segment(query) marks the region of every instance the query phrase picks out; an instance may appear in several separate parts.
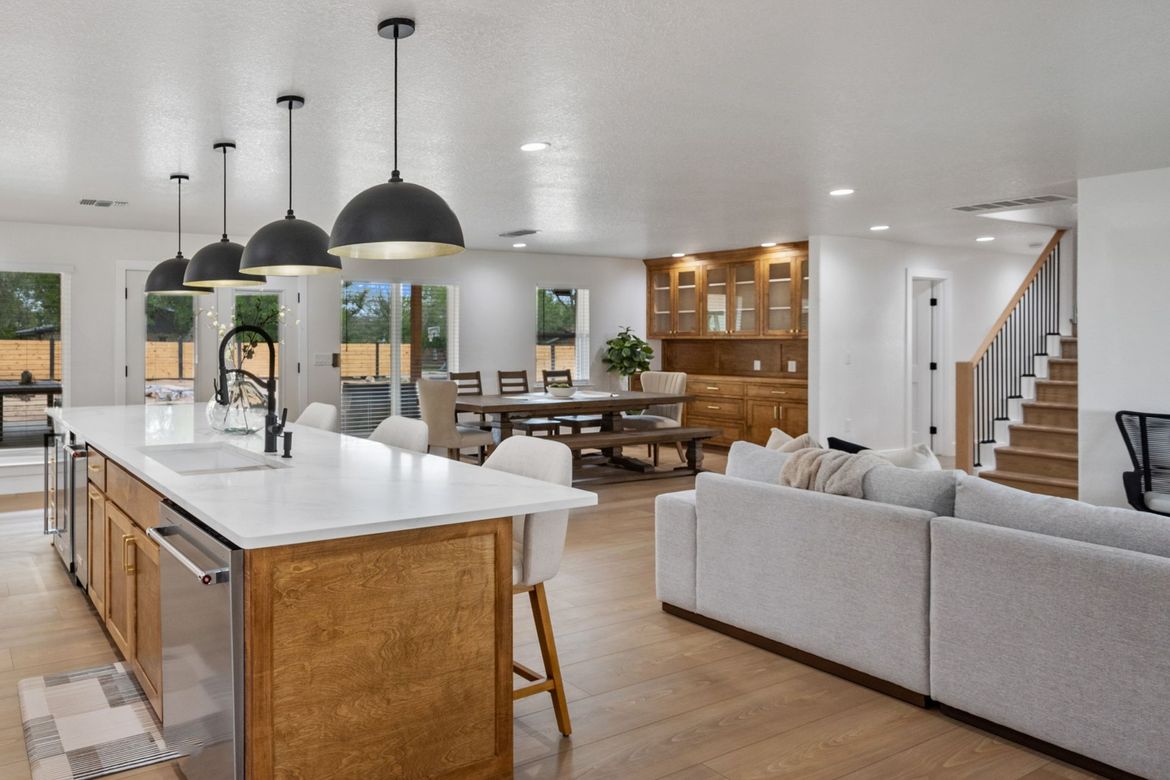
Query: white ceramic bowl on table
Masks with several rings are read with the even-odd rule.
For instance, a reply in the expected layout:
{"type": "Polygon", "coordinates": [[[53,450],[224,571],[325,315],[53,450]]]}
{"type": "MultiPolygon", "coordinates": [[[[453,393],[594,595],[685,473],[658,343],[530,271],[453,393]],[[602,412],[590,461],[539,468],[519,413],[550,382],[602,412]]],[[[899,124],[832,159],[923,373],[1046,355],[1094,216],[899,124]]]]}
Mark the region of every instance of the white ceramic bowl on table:
{"type": "Polygon", "coordinates": [[[546,387],[546,393],[556,398],[566,399],[573,397],[576,391],[576,388],[571,386],[565,387],[554,387],[546,387]]]}

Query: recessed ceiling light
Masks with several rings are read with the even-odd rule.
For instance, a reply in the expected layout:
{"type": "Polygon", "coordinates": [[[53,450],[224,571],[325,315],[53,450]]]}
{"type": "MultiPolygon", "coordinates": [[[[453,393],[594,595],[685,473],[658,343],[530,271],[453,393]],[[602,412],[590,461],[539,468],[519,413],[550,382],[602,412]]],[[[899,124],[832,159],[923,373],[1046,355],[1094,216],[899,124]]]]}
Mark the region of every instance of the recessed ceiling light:
{"type": "Polygon", "coordinates": [[[678,258],[685,257],[685,253],[681,252],[677,252],[670,255],[674,258],[678,258]]]}
{"type": "Polygon", "coordinates": [[[868,228],[872,231],[878,232],[879,231],[885,231],[891,228],[889,225],[875,225],[868,228]]]}
{"type": "Polygon", "coordinates": [[[527,244],[522,242],[512,243],[513,248],[524,248],[528,245],[527,244]]]}
{"type": "Polygon", "coordinates": [[[978,242],[990,242],[995,240],[995,236],[982,236],[975,239],[978,242]]]}
{"type": "Polygon", "coordinates": [[[759,245],[764,248],[769,248],[774,247],[776,246],[776,242],[764,242],[759,245]]]}
{"type": "Polygon", "coordinates": [[[522,144],[520,148],[522,151],[529,152],[544,151],[551,147],[551,143],[541,141],[539,142],[530,142],[522,144]]]}
{"type": "Polygon", "coordinates": [[[848,188],[840,188],[829,191],[830,196],[841,197],[846,196],[854,194],[855,190],[848,188]]]}

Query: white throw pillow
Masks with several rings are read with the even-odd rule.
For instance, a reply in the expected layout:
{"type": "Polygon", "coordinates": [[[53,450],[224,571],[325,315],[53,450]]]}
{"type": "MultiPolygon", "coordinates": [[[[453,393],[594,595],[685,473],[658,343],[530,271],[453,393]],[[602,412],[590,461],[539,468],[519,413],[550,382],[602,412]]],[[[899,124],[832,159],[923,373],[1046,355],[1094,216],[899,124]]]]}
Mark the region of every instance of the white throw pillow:
{"type": "Polygon", "coordinates": [[[794,438],[778,428],[772,428],[770,436],[765,446],[768,449],[779,449],[785,444],[794,438]]]}
{"type": "Polygon", "coordinates": [[[928,446],[921,444],[906,448],[883,450],[865,450],[864,452],[875,454],[885,459],[894,465],[903,468],[926,471],[939,471],[942,467],[938,459],[928,446]]]}
{"type": "Polygon", "coordinates": [[[815,440],[808,432],[800,436],[785,443],[779,447],[779,451],[783,453],[789,453],[804,449],[812,448],[823,449],[822,445],[815,440]]]}

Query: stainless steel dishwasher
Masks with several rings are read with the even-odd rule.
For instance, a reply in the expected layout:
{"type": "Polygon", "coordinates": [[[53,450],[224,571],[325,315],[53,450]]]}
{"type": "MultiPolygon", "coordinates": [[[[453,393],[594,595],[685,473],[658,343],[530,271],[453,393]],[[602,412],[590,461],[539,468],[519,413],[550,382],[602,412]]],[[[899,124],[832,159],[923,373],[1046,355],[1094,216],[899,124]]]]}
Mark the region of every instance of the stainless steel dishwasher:
{"type": "Polygon", "coordinates": [[[166,500],[162,503],[159,525],[146,533],[160,545],[160,564],[163,659],[163,735],[169,747],[189,754],[179,761],[186,780],[240,780],[244,777],[243,702],[243,551],[207,529],[166,500]]]}

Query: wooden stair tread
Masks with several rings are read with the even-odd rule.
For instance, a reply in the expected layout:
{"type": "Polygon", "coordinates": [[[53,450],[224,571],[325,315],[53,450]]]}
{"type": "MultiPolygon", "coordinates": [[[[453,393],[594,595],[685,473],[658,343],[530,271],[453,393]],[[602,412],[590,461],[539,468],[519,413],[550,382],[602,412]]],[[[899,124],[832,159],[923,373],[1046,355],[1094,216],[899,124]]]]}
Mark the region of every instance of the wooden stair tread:
{"type": "Polygon", "coordinates": [[[1051,364],[1074,364],[1078,363],[1078,358],[1054,357],[1049,357],[1047,361],[1051,364]]]}
{"type": "Polygon", "coordinates": [[[1074,454],[1055,452],[1048,450],[1020,447],[1009,445],[995,448],[995,453],[1006,453],[1010,455],[1030,456],[1051,459],[1070,461],[1078,461],[1078,455],[1074,454]]]}
{"type": "Polygon", "coordinates": [[[1065,380],[1043,379],[1036,379],[1036,383],[1040,385],[1076,387],[1078,383],[1077,380],[1065,380]]]}
{"type": "Polygon", "coordinates": [[[1043,409],[1062,410],[1077,410],[1077,404],[1052,402],[1030,401],[1025,401],[1021,404],[1024,406],[1043,409]]]}
{"type": "Polygon", "coordinates": [[[1075,479],[1071,479],[997,470],[987,470],[978,472],[980,477],[994,481],[1003,480],[1066,488],[1077,489],[1079,482],[1075,479]]]}
{"type": "Polygon", "coordinates": [[[1078,434],[1078,429],[1056,426],[1025,423],[1011,423],[1009,426],[1010,430],[1019,430],[1029,432],[1065,434],[1074,435],[1078,434]]]}

